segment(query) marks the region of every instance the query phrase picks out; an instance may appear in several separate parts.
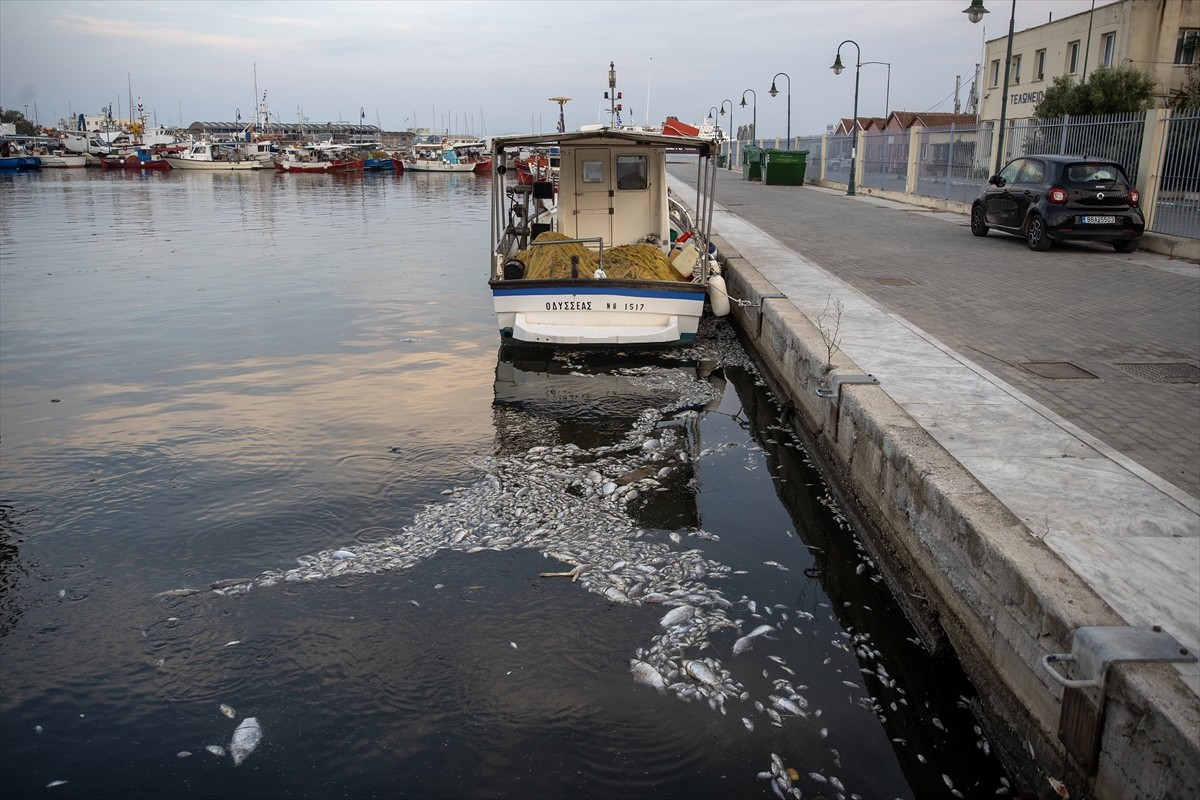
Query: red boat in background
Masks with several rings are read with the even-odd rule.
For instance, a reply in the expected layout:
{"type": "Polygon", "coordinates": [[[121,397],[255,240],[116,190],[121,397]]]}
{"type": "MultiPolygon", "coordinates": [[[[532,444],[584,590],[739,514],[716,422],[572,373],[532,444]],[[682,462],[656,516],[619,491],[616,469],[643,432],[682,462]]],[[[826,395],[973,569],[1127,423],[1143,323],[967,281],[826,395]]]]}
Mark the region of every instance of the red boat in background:
{"type": "Polygon", "coordinates": [[[100,159],[101,166],[105,170],[169,171],[172,165],[150,147],[139,147],[132,151],[106,155],[100,159]]]}
{"type": "Polygon", "coordinates": [[[698,137],[700,134],[700,128],[688,124],[681,121],[676,117],[672,116],[668,116],[662,126],[662,134],[670,136],[675,136],[698,137]]]}

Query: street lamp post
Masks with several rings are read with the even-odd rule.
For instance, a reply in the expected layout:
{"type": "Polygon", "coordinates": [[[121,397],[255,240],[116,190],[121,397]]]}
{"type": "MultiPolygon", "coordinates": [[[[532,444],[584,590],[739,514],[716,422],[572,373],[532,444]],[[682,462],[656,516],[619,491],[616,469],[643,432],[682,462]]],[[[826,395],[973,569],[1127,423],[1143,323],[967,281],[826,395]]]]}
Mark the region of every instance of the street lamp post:
{"type": "Polygon", "coordinates": [[[751,133],[749,138],[752,143],[755,139],[757,134],[756,127],[756,92],[752,89],[748,89],[743,92],[740,104],[742,108],[746,107],[745,93],[749,92],[753,95],[752,116],[752,120],[751,133]]]}
{"type": "MultiPolygon", "coordinates": [[[[1008,32],[1000,115],[995,168],[995,173],[999,172],[1003,164],[1006,117],[1008,98],[1015,18],[1015,10],[1016,0],[1012,0],[1009,30],[1008,32]]],[[[963,11],[972,23],[978,23],[989,10],[984,7],[982,0],[972,0],[971,5],[963,11]]]]}
{"type": "Polygon", "coordinates": [[[768,93],[773,97],[778,96],[778,91],[775,84],[775,79],[781,75],[787,78],[787,127],[788,149],[791,150],[790,120],[791,116],[790,111],[790,76],[783,72],[779,72],[772,79],[772,83],[768,93]]]}
{"type": "Polygon", "coordinates": [[[725,137],[731,142],[730,151],[727,158],[727,168],[732,170],[734,158],[734,144],[737,140],[736,130],[733,126],[733,121],[732,117],[733,111],[733,104],[731,100],[727,99],[722,101],[719,113],[725,115],[725,104],[729,103],[730,126],[729,130],[733,132],[733,138],[725,137]]]}
{"type": "Polygon", "coordinates": [[[840,75],[844,68],[840,58],[840,47],[848,43],[853,44],[856,48],[856,70],[852,127],[852,141],[850,165],[850,171],[848,181],[847,195],[855,195],[856,156],[859,125],[858,117],[859,81],[861,66],[861,51],[856,41],[846,40],[839,44],[832,69],[836,75],[840,75]]]}

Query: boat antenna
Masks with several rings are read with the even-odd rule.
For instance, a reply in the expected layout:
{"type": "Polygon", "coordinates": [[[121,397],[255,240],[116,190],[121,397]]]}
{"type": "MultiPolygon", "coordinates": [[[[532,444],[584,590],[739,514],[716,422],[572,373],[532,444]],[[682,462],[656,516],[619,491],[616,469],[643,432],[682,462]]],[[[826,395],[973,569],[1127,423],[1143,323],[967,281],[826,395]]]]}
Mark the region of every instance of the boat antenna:
{"type": "Polygon", "coordinates": [[[653,63],[653,57],[650,57],[648,73],[646,99],[646,110],[644,118],[644,124],[649,124],[650,116],[650,106],[651,82],[653,63]]]}
{"type": "Polygon", "coordinates": [[[610,108],[610,126],[615,128],[616,110],[616,80],[615,63],[610,60],[610,68],[608,73],[610,108]]]}

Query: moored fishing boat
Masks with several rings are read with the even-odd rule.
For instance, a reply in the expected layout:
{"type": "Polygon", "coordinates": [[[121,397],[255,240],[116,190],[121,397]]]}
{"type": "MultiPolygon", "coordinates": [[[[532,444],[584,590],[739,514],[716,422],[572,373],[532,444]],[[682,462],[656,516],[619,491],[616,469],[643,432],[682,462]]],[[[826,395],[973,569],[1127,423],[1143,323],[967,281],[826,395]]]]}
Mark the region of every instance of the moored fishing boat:
{"type": "Polygon", "coordinates": [[[474,172],[476,167],[476,162],[461,159],[453,144],[437,135],[416,137],[410,150],[403,160],[405,171],[430,172],[474,172]]]}
{"type": "Polygon", "coordinates": [[[337,145],[324,142],[287,148],[274,162],[274,167],[277,172],[308,173],[361,172],[363,168],[363,160],[356,157],[354,148],[347,145],[337,145]]]}
{"type": "Polygon", "coordinates": [[[171,164],[162,156],[156,153],[150,147],[143,146],[127,151],[101,156],[100,163],[104,170],[158,171],[167,171],[171,170],[171,164]]]}
{"type": "Polygon", "coordinates": [[[173,168],[191,170],[244,171],[273,168],[271,162],[245,158],[236,144],[226,144],[207,141],[194,142],[186,151],[176,154],[168,154],[163,157],[173,168]]]}
{"type": "Polygon", "coordinates": [[[709,252],[711,207],[717,149],[713,140],[607,128],[586,131],[495,138],[492,148],[493,163],[503,165],[510,151],[557,147],[560,153],[559,191],[545,178],[526,186],[511,180],[508,168],[496,167],[492,184],[492,244],[489,282],[502,341],[553,346],[682,345],[694,340],[708,293],[712,293],[714,314],[728,313],[728,298],[709,252]],[[667,150],[696,154],[699,171],[695,201],[696,221],[668,191],[666,165],[667,150]]]}

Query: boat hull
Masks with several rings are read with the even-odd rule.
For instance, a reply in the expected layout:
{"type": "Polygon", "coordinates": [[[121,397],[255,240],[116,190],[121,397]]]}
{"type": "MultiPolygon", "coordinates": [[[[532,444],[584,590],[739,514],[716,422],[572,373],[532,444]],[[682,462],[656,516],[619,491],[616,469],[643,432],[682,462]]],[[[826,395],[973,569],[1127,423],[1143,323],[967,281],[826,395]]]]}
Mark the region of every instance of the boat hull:
{"type": "Polygon", "coordinates": [[[224,161],[202,160],[169,155],[163,157],[174,169],[216,171],[250,171],[260,169],[271,169],[273,165],[269,162],[249,161],[224,161]]]}
{"type": "Polygon", "coordinates": [[[288,161],[274,161],[274,168],[277,172],[294,173],[312,173],[319,174],[326,173],[359,172],[363,171],[363,161],[294,162],[288,161]]]}
{"type": "Polygon", "coordinates": [[[461,163],[451,163],[438,160],[415,160],[405,159],[403,163],[405,171],[422,172],[469,173],[475,170],[475,164],[467,162],[461,163]]]}
{"type": "Polygon", "coordinates": [[[704,309],[705,287],[699,284],[650,281],[491,281],[493,301],[502,340],[532,345],[559,346],[581,346],[684,345],[694,340],[704,309]]]}
{"type": "Polygon", "coordinates": [[[39,157],[33,156],[9,156],[0,158],[0,170],[8,171],[23,170],[38,170],[41,166],[41,161],[39,157]]]}
{"type": "Polygon", "coordinates": [[[122,159],[118,158],[107,157],[100,160],[103,170],[134,171],[167,171],[171,170],[171,164],[165,160],[153,160],[143,161],[134,157],[122,159]]]}

